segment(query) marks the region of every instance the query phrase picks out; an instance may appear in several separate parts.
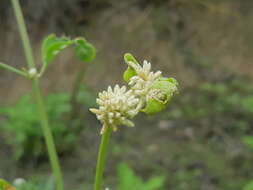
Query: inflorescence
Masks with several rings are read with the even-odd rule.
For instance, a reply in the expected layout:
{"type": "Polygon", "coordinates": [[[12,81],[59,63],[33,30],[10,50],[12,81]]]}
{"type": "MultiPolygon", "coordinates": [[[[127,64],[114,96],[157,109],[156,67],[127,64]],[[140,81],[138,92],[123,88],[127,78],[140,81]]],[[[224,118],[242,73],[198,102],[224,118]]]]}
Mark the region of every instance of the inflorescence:
{"type": "Polygon", "coordinates": [[[98,120],[100,120],[103,126],[101,132],[102,135],[109,127],[116,131],[120,125],[124,125],[129,127],[133,127],[134,123],[130,120],[133,118],[141,111],[150,114],[156,113],[164,109],[175,92],[177,92],[177,88],[178,82],[173,78],[164,78],[161,71],[151,72],[151,64],[145,60],[142,67],[131,54],[125,54],[125,61],[129,67],[124,74],[124,78],[128,84],[130,89],[128,91],[126,86],[119,87],[117,84],[113,89],[110,85],[107,90],[99,93],[97,100],[99,107],[98,109],[92,108],[91,107],[90,111],[96,114],[98,120]]]}

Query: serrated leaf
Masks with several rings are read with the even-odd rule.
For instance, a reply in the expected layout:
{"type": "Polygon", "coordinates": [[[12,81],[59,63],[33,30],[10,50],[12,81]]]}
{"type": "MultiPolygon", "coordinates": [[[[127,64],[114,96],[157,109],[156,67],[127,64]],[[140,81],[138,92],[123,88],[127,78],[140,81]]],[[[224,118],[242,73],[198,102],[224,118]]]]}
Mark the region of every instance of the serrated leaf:
{"type": "Polygon", "coordinates": [[[89,43],[83,38],[77,38],[75,41],[75,45],[76,45],[75,49],[76,55],[81,61],[88,62],[92,61],[96,56],[96,50],[93,46],[93,45],[89,43]]]}
{"type": "Polygon", "coordinates": [[[42,55],[43,65],[44,63],[46,68],[55,58],[59,53],[70,45],[71,45],[75,42],[69,38],[65,37],[57,37],[53,34],[51,34],[43,41],[42,48],[42,55]]]}

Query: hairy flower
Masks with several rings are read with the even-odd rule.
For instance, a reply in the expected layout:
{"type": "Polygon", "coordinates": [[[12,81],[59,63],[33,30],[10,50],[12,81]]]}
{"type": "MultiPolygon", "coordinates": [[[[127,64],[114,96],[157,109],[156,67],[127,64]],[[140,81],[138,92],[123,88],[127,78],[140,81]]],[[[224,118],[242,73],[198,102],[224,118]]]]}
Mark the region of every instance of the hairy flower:
{"type": "Polygon", "coordinates": [[[142,111],[148,114],[152,114],[157,113],[166,108],[171,98],[177,90],[177,85],[178,85],[177,81],[173,78],[169,78],[163,77],[161,71],[151,72],[151,64],[144,59],[143,66],[138,63],[136,59],[130,54],[125,54],[125,60],[128,65],[128,67],[124,74],[124,78],[128,83],[131,89],[135,95],[139,98],[142,103],[144,107],[141,111],[142,111]]]}
{"type": "Polygon", "coordinates": [[[116,85],[113,90],[109,85],[107,91],[103,91],[102,93],[99,93],[99,98],[97,98],[97,102],[99,105],[99,109],[93,109],[95,108],[90,109],[90,111],[96,114],[98,120],[102,121],[103,127],[101,131],[101,135],[108,127],[110,127],[115,131],[116,131],[118,126],[121,125],[125,125],[130,127],[134,126],[134,124],[130,119],[134,117],[138,113],[141,108],[139,98],[138,98],[134,95],[132,90],[127,90],[126,86],[124,86],[120,88],[119,85],[116,85]]]}
{"type": "Polygon", "coordinates": [[[145,60],[144,60],[142,68],[139,64],[136,64],[130,61],[129,63],[128,61],[128,65],[133,68],[136,73],[136,75],[130,78],[129,85],[136,95],[142,96],[144,95],[148,95],[153,84],[156,80],[162,76],[162,72],[160,71],[155,72],[155,73],[151,71],[151,63],[150,63],[145,60]]]}

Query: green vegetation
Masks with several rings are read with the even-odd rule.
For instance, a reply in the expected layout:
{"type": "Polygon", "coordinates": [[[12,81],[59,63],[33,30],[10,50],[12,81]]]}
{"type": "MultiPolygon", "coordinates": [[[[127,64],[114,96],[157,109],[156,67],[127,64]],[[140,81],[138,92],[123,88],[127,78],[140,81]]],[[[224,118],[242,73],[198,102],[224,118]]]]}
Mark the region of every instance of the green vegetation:
{"type": "MultiPolygon", "coordinates": [[[[6,139],[11,146],[14,152],[14,157],[17,161],[23,157],[30,158],[38,158],[45,155],[46,151],[46,147],[44,143],[43,136],[39,120],[39,117],[36,113],[36,106],[33,102],[31,96],[25,95],[18,100],[14,105],[7,106],[0,109],[1,114],[6,117],[6,121],[2,123],[3,128],[3,132],[7,133],[7,139],[6,139]]],[[[66,124],[68,120],[68,116],[71,110],[71,106],[69,102],[70,98],[69,94],[65,94],[54,94],[48,95],[45,99],[45,104],[47,109],[47,113],[49,116],[49,120],[52,121],[51,129],[54,137],[57,149],[59,153],[63,153],[69,151],[73,148],[77,138],[76,134],[79,130],[76,128],[69,128],[66,124]]]]}
{"type": "Polygon", "coordinates": [[[118,180],[118,184],[117,189],[120,190],[130,190],[128,189],[135,190],[155,190],[164,189],[162,188],[163,186],[165,181],[165,177],[163,176],[161,176],[153,177],[145,181],[138,176],[135,175],[133,170],[123,163],[122,163],[118,165],[118,174],[117,178],[118,180]]]}
{"type": "MultiPolygon", "coordinates": [[[[253,121],[252,53],[252,26],[248,24],[252,19],[252,1],[245,2],[234,0],[154,0],[133,0],[120,2],[112,0],[61,0],[36,2],[32,1],[20,1],[28,22],[28,30],[31,34],[31,47],[22,14],[17,0],[12,0],[17,18],[28,65],[25,69],[22,52],[16,39],[16,28],[9,1],[0,2],[0,16],[3,22],[0,37],[2,44],[0,59],[8,64],[0,63],[0,67],[18,75],[16,77],[0,69],[2,102],[0,106],[0,153],[1,157],[0,177],[12,183],[0,179],[0,190],[14,190],[13,184],[18,190],[58,190],[62,189],[89,190],[94,188],[95,165],[100,136],[99,131],[106,137],[102,141],[97,170],[97,190],[123,190],[127,189],[150,190],[199,190],[253,190],[253,135],[252,131],[253,121]],[[172,73],[180,83],[179,94],[171,102],[171,88],[178,83],[170,78],[161,78],[151,85],[152,93],[145,97],[146,89],[142,92],[143,81],[138,79],[139,58],[151,61],[154,68],[161,68],[164,75],[172,73]],[[109,93],[117,91],[115,96],[109,101],[101,96],[94,93],[104,88],[108,83],[116,87],[107,89],[109,93]],[[120,80],[122,70],[124,66],[121,54],[126,51],[133,51],[138,55],[138,59],[127,53],[124,58],[128,67],[123,76],[125,83],[120,80]],[[115,84],[128,86],[134,93],[118,95],[125,89],[115,84]],[[99,54],[93,63],[97,51],[85,38],[76,36],[85,36],[95,44],[98,49],[99,54]],[[98,119],[102,122],[102,126],[88,110],[93,106],[98,119]],[[114,102],[109,111],[105,112],[104,107],[109,102],[114,102]],[[24,178],[25,182],[17,186],[15,178],[24,178]],[[122,108],[131,101],[128,111],[122,108]],[[40,44],[42,35],[48,36],[40,44]],[[144,105],[138,104],[136,97],[140,99],[144,105]],[[29,90],[29,81],[33,86],[33,90],[29,90]],[[136,127],[129,129],[121,125],[132,127],[135,123],[136,127]],[[161,112],[157,115],[145,115],[161,112]],[[96,100],[101,106],[97,107],[96,100]],[[118,101],[118,97],[125,97],[118,101]],[[41,180],[35,177],[42,176],[41,180]],[[55,34],[47,35],[53,31],[55,34]]],[[[139,75],[147,80],[146,71],[139,75]]]]}

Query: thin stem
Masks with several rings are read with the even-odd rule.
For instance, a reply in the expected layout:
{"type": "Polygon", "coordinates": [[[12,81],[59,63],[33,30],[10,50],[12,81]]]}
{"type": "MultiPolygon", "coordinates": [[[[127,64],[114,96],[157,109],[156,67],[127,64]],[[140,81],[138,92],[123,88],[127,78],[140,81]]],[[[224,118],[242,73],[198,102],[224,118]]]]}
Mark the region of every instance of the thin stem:
{"type": "MultiPolygon", "coordinates": [[[[41,124],[48,151],[50,162],[53,172],[56,183],[57,190],[63,190],[64,188],[62,177],[62,175],[56,150],[53,138],[53,136],[50,129],[47,114],[44,105],[40,90],[38,78],[33,78],[32,81],[33,89],[35,97],[41,124]]],[[[20,35],[21,37],[25,52],[27,63],[29,68],[34,68],[35,66],[31,47],[30,42],[27,31],[22,12],[19,1],[17,0],[12,0],[12,3],[17,21],[19,28],[20,35]]]]}
{"type": "Polygon", "coordinates": [[[62,179],[62,175],[57,154],[52,134],[50,129],[48,120],[42,97],[41,94],[39,86],[39,82],[38,79],[33,79],[33,88],[37,104],[37,107],[39,115],[41,122],[42,127],[45,139],[48,150],[50,161],[54,173],[55,181],[56,179],[57,190],[63,190],[64,188],[62,179]]]}
{"type": "Polygon", "coordinates": [[[13,67],[6,64],[0,62],[0,67],[1,67],[5,69],[20,75],[26,77],[27,77],[27,74],[24,72],[13,67]]]}
{"type": "Polygon", "coordinates": [[[33,55],[31,47],[30,42],[27,31],[24,19],[21,8],[19,1],[20,0],[12,0],[12,4],[14,9],[15,14],[19,29],[20,34],[24,48],[26,58],[27,62],[27,63],[30,68],[35,67],[33,55]]]}
{"type": "Polygon", "coordinates": [[[99,149],[99,153],[97,163],[96,172],[95,181],[94,190],[100,190],[102,189],[103,177],[104,168],[105,164],[106,154],[108,149],[109,141],[112,130],[108,127],[103,134],[102,137],[101,143],[99,149]]]}

